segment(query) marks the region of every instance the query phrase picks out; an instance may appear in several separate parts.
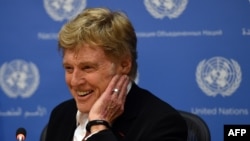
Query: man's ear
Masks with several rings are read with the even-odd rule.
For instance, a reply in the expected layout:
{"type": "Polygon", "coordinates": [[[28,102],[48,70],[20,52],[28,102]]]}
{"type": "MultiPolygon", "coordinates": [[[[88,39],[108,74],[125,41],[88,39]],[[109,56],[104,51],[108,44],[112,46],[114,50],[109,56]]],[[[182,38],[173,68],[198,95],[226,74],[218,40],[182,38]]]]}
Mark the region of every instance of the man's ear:
{"type": "Polygon", "coordinates": [[[124,58],[120,63],[120,69],[122,70],[120,70],[122,74],[128,74],[130,72],[132,64],[131,59],[128,57],[124,58]]]}

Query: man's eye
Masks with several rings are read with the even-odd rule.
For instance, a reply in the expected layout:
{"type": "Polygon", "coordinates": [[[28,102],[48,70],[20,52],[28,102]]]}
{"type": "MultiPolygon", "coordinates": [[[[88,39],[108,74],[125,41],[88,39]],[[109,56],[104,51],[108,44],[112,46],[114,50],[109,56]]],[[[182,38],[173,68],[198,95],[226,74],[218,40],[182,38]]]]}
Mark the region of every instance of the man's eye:
{"type": "Polygon", "coordinates": [[[74,71],[73,70],[73,68],[72,67],[68,67],[66,66],[64,67],[65,71],[70,72],[74,71]]]}
{"type": "Polygon", "coordinates": [[[94,68],[91,66],[86,66],[82,67],[82,70],[85,71],[89,72],[93,70],[94,68]]]}
{"type": "Polygon", "coordinates": [[[90,66],[84,66],[83,69],[86,70],[93,68],[90,66]]]}

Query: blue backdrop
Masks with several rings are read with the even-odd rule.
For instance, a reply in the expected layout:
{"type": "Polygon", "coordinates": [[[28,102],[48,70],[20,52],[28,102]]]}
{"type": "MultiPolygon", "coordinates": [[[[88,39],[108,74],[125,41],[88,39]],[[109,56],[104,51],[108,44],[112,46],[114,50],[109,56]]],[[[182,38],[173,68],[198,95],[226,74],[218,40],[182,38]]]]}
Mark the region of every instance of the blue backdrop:
{"type": "Polygon", "coordinates": [[[250,124],[250,42],[250,0],[244,0],[144,0],[74,0],[70,1],[48,0],[28,0],[24,1],[16,0],[0,0],[0,100],[0,141],[7,141],[15,140],[15,132],[18,127],[24,127],[27,131],[27,141],[38,141],[43,127],[48,121],[52,108],[64,100],[71,98],[64,81],[64,74],[61,64],[61,57],[57,50],[57,34],[61,26],[85,7],[105,7],[126,12],[135,27],[138,39],[139,71],[138,84],[151,91],[156,95],[176,108],[196,114],[203,118],[207,123],[211,131],[212,141],[223,141],[223,124],[250,124]]]}

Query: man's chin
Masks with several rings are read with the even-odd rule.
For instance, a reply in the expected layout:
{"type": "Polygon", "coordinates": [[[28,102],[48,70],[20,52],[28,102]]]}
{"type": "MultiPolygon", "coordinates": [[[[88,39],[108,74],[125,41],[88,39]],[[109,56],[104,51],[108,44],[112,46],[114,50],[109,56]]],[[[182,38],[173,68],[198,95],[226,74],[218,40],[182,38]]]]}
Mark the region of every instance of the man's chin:
{"type": "Polygon", "coordinates": [[[90,107],[84,104],[78,103],[77,104],[77,109],[82,113],[89,113],[90,109],[91,108],[87,108],[90,107]]]}

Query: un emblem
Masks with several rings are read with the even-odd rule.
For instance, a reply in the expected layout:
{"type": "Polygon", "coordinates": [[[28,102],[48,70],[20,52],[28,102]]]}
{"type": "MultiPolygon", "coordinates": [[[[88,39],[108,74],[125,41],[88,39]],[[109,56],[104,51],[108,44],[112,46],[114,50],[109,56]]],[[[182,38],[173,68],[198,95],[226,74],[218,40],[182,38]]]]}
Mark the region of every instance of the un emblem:
{"type": "Polygon", "coordinates": [[[146,8],[151,15],[156,18],[161,19],[162,19],[167,16],[167,17],[171,19],[173,18],[177,18],[185,9],[188,2],[188,0],[144,0],[144,5],[145,3],[146,8]]]}
{"type": "Polygon", "coordinates": [[[50,17],[56,21],[61,21],[70,19],[75,16],[83,10],[86,6],[86,0],[44,0],[44,6],[46,11],[49,15],[50,17]]]}
{"type": "Polygon", "coordinates": [[[6,94],[8,96],[11,98],[16,98],[19,96],[23,98],[27,98],[31,96],[37,88],[39,84],[39,78],[40,80],[39,72],[35,64],[26,62],[22,60],[14,60],[8,63],[7,62],[2,65],[0,69],[0,84],[3,90],[6,94]]]}
{"type": "Polygon", "coordinates": [[[224,97],[225,96],[230,96],[239,86],[242,78],[241,69],[239,65],[236,61],[232,60],[230,61],[222,57],[213,57],[207,61],[205,60],[202,61],[198,64],[196,72],[196,80],[199,86],[203,92],[209,96],[214,96],[214,97],[219,94],[220,94],[224,97]]]}

